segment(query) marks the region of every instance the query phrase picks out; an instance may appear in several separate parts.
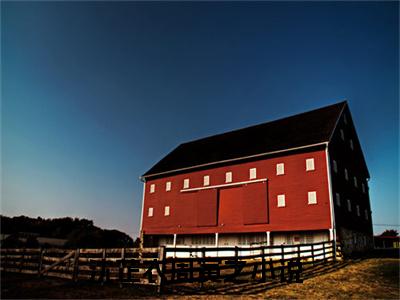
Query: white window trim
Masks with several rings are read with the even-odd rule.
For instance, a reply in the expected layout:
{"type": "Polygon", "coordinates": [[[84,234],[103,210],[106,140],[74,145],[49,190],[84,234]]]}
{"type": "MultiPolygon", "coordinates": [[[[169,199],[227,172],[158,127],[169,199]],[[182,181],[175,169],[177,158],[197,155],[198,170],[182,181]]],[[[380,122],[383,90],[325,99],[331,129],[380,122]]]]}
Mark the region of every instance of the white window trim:
{"type": "Polygon", "coordinates": [[[171,191],[171,182],[169,181],[167,182],[166,183],[166,191],[171,191]]]}
{"type": "Polygon", "coordinates": [[[349,142],[351,150],[354,150],[354,144],[352,139],[351,138],[349,142]]]}
{"type": "Polygon", "coordinates": [[[361,183],[362,187],[362,192],[365,193],[366,193],[365,184],[363,183],[361,183]]]}
{"type": "Polygon", "coordinates": [[[338,173],[337,161],[335,160],[333,160],[333,169],[335,173],[338,173]]]}
{"type": "Polygon", "coordinates": [[[154,208],[153,207],[149,207],[148,210],[148,217],[153,217],[154,213],[154,208]]]}
{"type": "Polygon", "coordinates": [[[250,168],[249,171],[249,177],[250,181],[252,179],[256,179],[257,177],[257,169],[255,168],[250,168]]]}
{"type": "Polygon", "coordinates": [[[283,163],[277,163],[276,166],[276,174],[277,176],[281,175],[284,175],[285,173],[285,164],[283,163]]]}
{"type": "Polygon", "coordinates": [[[165,206],[164,209],[164,216],[169,216],[170,214],[170,206],[165,206]]]}
{"type": "Polygon", "coordinates": [[[317,195],[316,191],[309,191],[308,194],[308,204],[310,205],[317,204],[317,195]]]}
{"type": "Polygon", "coordinates": [[[205,175],[203,178],[203,186],[209,186],[210,184],[210,177],[209,175],[205,175]]]}
{"type": "Polygon", "coordinates": [[[335,199],[336,197],[336,202],[337,206],[341,207],[339,206],[341,206],[340,195],[339,193],[336,193],[335,199]]]}
{"type": "Polygon", "coordinates": [[[155,184],[151,184],[150,187],[150,193],[155,193],[155,184]]]}
{"type": "Polygon", "coordinates": [[[344,173],[346,181],[350,180],[349,179],[349,176],[348,171],[345,167],[344,172],[344,173]]]}
{"type": "Polygon", "coordinates": [[[225,183],[231,183],[232,181],[233,175],[232,177],[232,172],[230,171],[228,172],[226,172],[225,175],[225,183]]]}
{"type": "Polygon", "coordinates": [[[187,177],[185,180],[184,178],[183,185],[183,189],[188,189],[190,186],[190,181],[187,177]]]}
{"type": "Polygon", "coordinates": [[[277,195],[277,207],[284,207],[286,206],[285,195],[286,194],[279,194],[281,195],[277,195]]]}
{"type": "Polygon", "coordinates": [[[345,140],[344,132],[343,129],[340,129],[340,136],[343,141],[345,140]]]}
{"type": "Polygon", "coordinates": [[[354,185],[357,189],[358,186],[357,177],[355,176],[353,177],[354,185]]]}
{"type": "Polygon", "coordinates": [[[314,171],[315,169],[315,163],[314,158],[309,158],[307,159],[306,160],[306,171],[314,171]]]}
{"type": "Polygon", "coordinates": [[[350,199],[347,199],[347,208],[350,213],[352,210],[351,206],[351,202],[350,199]]]}

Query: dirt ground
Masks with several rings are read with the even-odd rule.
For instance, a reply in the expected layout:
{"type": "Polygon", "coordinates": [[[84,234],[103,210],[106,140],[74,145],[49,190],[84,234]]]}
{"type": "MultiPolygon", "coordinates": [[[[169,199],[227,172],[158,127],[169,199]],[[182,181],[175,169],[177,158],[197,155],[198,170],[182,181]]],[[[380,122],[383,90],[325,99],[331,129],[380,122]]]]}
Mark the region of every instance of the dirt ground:
{"type": "MultiPolygon", "coordinates": [[[[296,299],[385,299],[400,299],[399,284],[399,259],[373,258],[374,259],[356,260],[318,267],[312,270],[304,272],[303,276],[304,282],[287,284],[278,282],[268,282],[264,283],[248,282],[224,283],[208,283],[202,288],[197,284],[168,286],[161,298],[211,299],[222,298],[249,298],[296,299]]],[[[52,298],[56,299],[75,298],[154,298],[158,297],[153,288],[135,287],[127,287],[121,288],[116,284],[107,284],[103,286],[95,283],[81,283],[75,284],[70,281],[60,279],[48,278],[39,279],[35,276],[18,274],[2,273],[1,284],[1,298],[52,298]]]]}

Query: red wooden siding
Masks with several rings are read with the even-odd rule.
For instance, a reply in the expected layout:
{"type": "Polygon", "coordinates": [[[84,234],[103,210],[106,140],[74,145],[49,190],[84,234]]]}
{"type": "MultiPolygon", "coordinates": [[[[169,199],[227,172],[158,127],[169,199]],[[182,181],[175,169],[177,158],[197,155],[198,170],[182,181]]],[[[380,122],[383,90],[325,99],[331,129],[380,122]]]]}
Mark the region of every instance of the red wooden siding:
{"type": "Polygon", "coordinates": [[[197,205],[196,209],[197,213],[197,226],[217,226],[217,189],[208,189],[208,190],[204,190],[197,192],[197,205]]]}
{"type": "Polygon", "coordinates": [[[312,152],[290,155],[199,171],[148,181],[146,187],[143,223],[142,228],[145,234],[176,234],[247,232],[310,230],[327,229],[331,227],[330,210],[325,150],[317,150],[312,152]],[[245,185],[219,189],[219,205],[217,205],[217,189],[202,190],[195,192],[182,192],[184,178],[190,178],[190,188],[203,187],[203,176],[210,175],[210,185],[225,185],[225,172],[232,172],[232,183],[238,182],[249,181],[249,168],[257,168],[257,179],[267,178],[269,183],[253,183],[245,185]],[[309,191],[316,191],[318,204],[308,205],[308,195],[309,191]],[[306,158],[314,158],[315,166],[315,171],[306,171],[306,158]],[[286,202],[286,207],[277,207],[277,198],[278,194],[285,194],[286,202]],[[285,174],[276,176],[276,163],[285,163],[285,174]],[[154,207],[154,217],[147,217],[148,207],[154,207]],[[171,191],[165,191],[165,184],[168,180],[172,182],[171,191]],[[166,205],[170,206],[170,216],[164,216],[164,209],[166,205]],[[156,185],[155,193],[149,193],[151,183],[156,185]]]}

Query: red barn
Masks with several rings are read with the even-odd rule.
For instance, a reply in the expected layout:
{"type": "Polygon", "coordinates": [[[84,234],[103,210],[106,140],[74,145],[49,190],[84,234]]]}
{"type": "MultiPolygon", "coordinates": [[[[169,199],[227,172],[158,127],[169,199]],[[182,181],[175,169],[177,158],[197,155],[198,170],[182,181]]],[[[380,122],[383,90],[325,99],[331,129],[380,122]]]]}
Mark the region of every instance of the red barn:
{"type": "Polygon", "coordinates": [[[269,245],[307,243],[336,239],[341,240],[345,248],[352,250],[361,250],[372,245],[372,225],[368,186],[369,174],[347,103],[343,102],[282,119],[204,138],[181,144],[142,176],[144,184],[141,224],[141,233],[145,246],[169,245],[174,246],[206,246],[247,245],[261,242],[269,245]]]}

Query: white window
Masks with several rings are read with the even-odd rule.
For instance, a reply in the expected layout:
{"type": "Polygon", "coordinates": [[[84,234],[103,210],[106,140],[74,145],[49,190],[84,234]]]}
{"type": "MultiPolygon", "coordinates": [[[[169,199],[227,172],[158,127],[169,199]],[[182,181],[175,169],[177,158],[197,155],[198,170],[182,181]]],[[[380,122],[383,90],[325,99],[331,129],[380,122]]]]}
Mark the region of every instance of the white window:
{"type": "Polygon", "coordinates": [[[336,193],[336,202],[337,206],[341,206],[340,199],[340,194],[338,193],[336,193]]]}
{"type": "Polygon", "coordinates": [[[280,207],[285,207],[285,196],[283,193],[282,195],[278,195],[277,198],[277,206],[280,207]]]}
{"type": "Polygon", "coordinates": [[[148,217],[152,217],[153,215],[153,207],[149,207],[148,210],[148,217]]]}
{"type": "Polygon", "coordinates": [[[364,183],[361,184],[362,188],[362,192],[365,193],[366,192],[365,185],[364,183]]]}
{"type": "Polygon", "coordinates": [[[368,220],[369,219],[368,215],[368,211],[369,210],[365,209],[365,219],[368,220]]]}
{"type": "Polygon", "coordinates": [[[276,165],[276,175],[283,175],[285,173],[284,168],[284,163],[280,163],[276,165]]]}
{"type": "Polygon", "coordinates": [[[350,143],[350,147],[353,151],[354,150],[354,146],[353,141],[351,138],[349,142],[350,143]]]}
{"type": "Polygon", "coordinates": [[[211,176],[207,175],[203,177],[203,184],[204,186],[208,186],[210,183],[210,177],[211,176]]]}
{"type": "Polygon", "coordinates": [[[356,208],[357,216],[360,216],[360,210],[359,205],[356,205],[356,208]]]}
{"type": "Polygon", "coordinates": [[[306,159],[306,171],[310,171],[315,170],[314,159],[315,158],[308,158],[310,159],[306,159]]]}
{"type": "Polygon", "coordinates": [[[312,192],[308,192],[308,204],[317,204],[317,200],[316,191],[310,191],[312,192]]]}
{"type": "Polygon", "coordinates": [[[347,207],[349,212],[351,212],[351,202],[348,198],[347,200],[347,207]]]}
{"type": "Polygon", "coordinates": [[[225,182],[228,183],[232,182],[232,172],[226,172],[225,177],[225,182]]]}
{"type": "Polygon", "coordinates": [[[150,193],[154,193],[155,191],[155,184],[151,184],[150,187],[150,193]]]}
{"type": "Polygon", "coordinates": [[[170,214],[170,207],[169,206],[165,206],[164,210],[164,214],[165,216],[169,216],[170,214]]]}
{"type": "Polygon", "coordinates": [[[184,179],[183,186],[184,190],[185,189],[189,188],[189,179],[184,179]]]}
{"type": "Polygon", "coordinates": [[[344,133],[343,129],[340,129],[340,135],[342,140],[344,140],[345,139],[344,134],[344,133]]]}
{"type": "Polygon", "coordinates": [[[355,175],[353,179],[354,179],[354,186],[357,187],[358,187],[357,179],[355,175]]]}
{"type": "Polygon", "coordinates": [[[348,182],[349,179],[348,172],[346,168],[344,170],[345,178],[348,182]]]}
{"type": "Polygon", "coordinates": [[[336,160],[333,160],[333,169],[336,174],[338,171],[337,163],[336,160]]]}
{"type": "Polygon", "coordinates": [[[255,168],[251,168],[249,171],[249,179],[256,179],[257,177],[257,169],[255,168]]]}
{"type": "Polygon", "coordinates": [[[171,182],[166,182],[166,191],[171,191],[171,182]]]}

